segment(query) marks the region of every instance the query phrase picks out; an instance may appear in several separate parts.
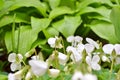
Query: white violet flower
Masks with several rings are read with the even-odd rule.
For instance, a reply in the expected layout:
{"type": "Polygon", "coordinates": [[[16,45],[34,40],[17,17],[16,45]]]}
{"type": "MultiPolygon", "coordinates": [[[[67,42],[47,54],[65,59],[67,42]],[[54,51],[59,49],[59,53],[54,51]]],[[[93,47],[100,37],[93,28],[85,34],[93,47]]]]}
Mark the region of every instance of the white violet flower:
{"type": "Polygon", "coordinates": [[[60,70],[56,69],[49,69],[49,73],[50,77],[51,77],[55,78],[59,76],[60,70]]]}
{"type": "Polygon", "coordinates": [[[92,59],[90,56],[87,56],[86,59],[86,63],[94,70],[100,70],[101,68],[99,64],[97,63],[100,61],[100,57],[98,55],[94,55],[92,59]]]}
{"type": "Polygon", "coordinates": [[[41,76],[45,74],[48,68],[48,64],[46,62],[38,60],[31,60],[30,59],[29,64],[31,67],[31,69],[35,76],[36,75],[37,76],[41,76]]]}
{"type": "Polygon", "coordinates": [[[68,59],[67,55],[64,54],[60,52],[58,54],[59,63],[62,65],[65,65],[68,60],[68,59]]]}

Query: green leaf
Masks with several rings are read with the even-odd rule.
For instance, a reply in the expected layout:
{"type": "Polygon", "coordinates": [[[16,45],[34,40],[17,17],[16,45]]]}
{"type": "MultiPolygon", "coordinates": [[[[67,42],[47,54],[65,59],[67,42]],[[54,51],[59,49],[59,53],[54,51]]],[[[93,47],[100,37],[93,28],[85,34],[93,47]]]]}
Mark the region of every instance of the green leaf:
{"type": "Polygon", "coordinates": [[[120,43],[120,6],[114,6],[111,13],[110,18],[111,16],[111,20],[114,26],[115,30],[115,34],[117,38],[119,41],[120,43]]]}
{"type": "Polygon", "coordinates": [[[35,7],[45,18],[47,16],[46,12],[46,8],[43,3],[42,3],[38,0],[16,0],[13,5],[8,9],[11,11],[12,11],[19,8],[24,7],[35,7]]]}
{"type": "MultiPolygon", "coordinates": [[[[7,16],[3,16],[0,21],[0,27],[2,27],[11,23],[13,23],[13,15],[5,15],[7,16]]],[[[30,23],[29,22],[28,18],[27,20],[28,16],[28,15],[21,13],[16,13],[16,15],[15,22],[18,23],[22,22],[26,23],[30,23]]]]}
{"type": "Polygon", "coordinates": [[[0,74],[0,80],[8,80],[7,75],[0,74]]]}
{"type": "Polygon", "coordinates": [[[71,36],[69,35],[74,35],[75,32],[77,28],[78,28],[82,21],[80,17],[81,16],[65,16],[64,19],[61,20],[57,22],[53,23],[53,27],[60,32],[66,37],[71,36]]]}
{"type": "Polygon", "coordinates": [[[0,0],[0,10],[1,10],[4,4],[4,1],[2,0],[0,0]]]}
{"type": "Polygon", "coordinates": [[[49,4],[51,8],[52,9],[53,9],[59,6],[61,0],[48,0],[49,4]]]}
{"type": "Polygon", "coordinates": [[[94,21],[89,25],[86,26],[90,26],[91,29],[100,37],[107,40],[112,43],[117,43],[118,42],[116,36],[115,35],[114,26],[110,23],[104,21],[100,21],[96,20],[94,21]]]}
{"type": "Polygon", "coordinates": [[[64,6],[61,7],[58,7],[54,9],[50,12],[49,18],[52,19],[56,18],[58,16],[65,14],[73,14],[75,12],[73,11],[69,8],[64,6]]]}
{"type": "Polygon", "coordinates": [[[46,18],[38,19],[40,18],[31,17],[31,22],[32,28],[35,33],[38,33],[48,27],[51,21],[50,19],[46,18]]]}
{"type": "MultiPolygon", "coordinates": [[[[19,47],[18,44],[18,30],[15,31],[15,43],[16,53],[17,51],[17,46],[18,48],[18,53],[20,53],[24,54],[31,49],[32,44],[34,43],[37,38],[37,34],[34,33],[34,30],[33,32],[30,26],[21,26],[20,29],[20,34],[19,43],[19,47]]],[[[12,51],[12,47],[11,36],[11,32],[7,32],[5,36],[5,42],[8,52],[12,51]]]]}

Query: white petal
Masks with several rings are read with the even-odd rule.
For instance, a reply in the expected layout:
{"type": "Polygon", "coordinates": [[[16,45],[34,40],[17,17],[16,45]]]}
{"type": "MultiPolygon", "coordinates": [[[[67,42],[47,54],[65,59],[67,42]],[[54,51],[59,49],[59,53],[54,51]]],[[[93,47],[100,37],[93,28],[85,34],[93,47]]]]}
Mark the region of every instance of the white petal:
{"type": "Polygon", "coordinates": [[[41,76],[45,74],[48,68],[48,64],[45,62],[38,60],[30,60],[29,63],[31,67],[33,73],[37,76],[41,76]]]}
{"type": "Polygon", "coordinates": [[[85,74],[83,79],[81,80],[97,80],[97,76],[90,74],[85,74]]]}
{"type": "Polygon", "coordinates": [[[68,53],[71,52],[72,52],[76,49],[72,46],[68,46],[66,50],[68,53]]]}
{"type": "Polygon", "coordinates": [[[115,47],[116,54],[119,55],[120,55],[120,44],[117,44],[113,47],[115,47]]]}
{"type": "Polygon", "coordinates": [[[91,44],[85,44],[85,49],[87,53],[91,53],[94,49],[95,47],[91,44]]]}
{"type": "Polygon", "coordinates": [[[101,68],[99,64],[95,63],[91,63],[91,66],[93,70],[100,70],[101,68]]]}
{"type": "Polygon", "coordinates": [[[10,55],[9,53],[8,60],[10,62],[15,62],[16,60],[16,54],[15,53],[11,53],[10,55]]]}
{"type": "Polygon", "coordinates": [[[105,56],[102,56],[102,61],[105,62],[109,59],[105,56]]]}
{"type": "Polygon", "coordinates": [[[69,42],[73,42],[74,40],[74,36],[70,36],[68,37],[67,38],[68,43],[69,42]]]}
{"type": "Polygon", "coordinates": [[[59,76],[60,70],[56,69],[49,69],[49,73],[50,77],[51,77],[55,78],[59,76]]]}
{"type": "Polygon", "coordinates": [[[78,44],[77,47],[77,51],[81,53],[83,52],[84,48],[84,44],[78,44]]]}
{"type": "Polygon", "coordinates": [[[100,59],[99,55],[94,55],[92,59],[92,62],[98,63],[100,60],[100,59]]]}
{"type": "Polygon", "coordinates": [[[91,58],[92,57],[88,56],[86,58],[86,62],[90,67],[91,63],[91,58]]]}
{"type": "Polygon", "coordinates": [[[75,42],[82,42],[83,38],[79,36],[75,36],[75,42]]]}
{"type": "Polygon", "coordinates": [[[72,80],[83,80],[83,74],[80,72],[75,72],[72,77],[72,80]]]}
{"type": "Polygon", "coordinates": [[[13,73],[9,73],[8,76],[8,80],[15,80],[15,77],[13,73]]]}
{"type": "Polygon", "coordinates": [[[74,51],[72,55],[71,53],[71,56],[70,56],[74,63],[77,62],[81,62],[82,57],[81,53],[80,55],[77,51],[74,51]]]}
{"type": "Polygon", "coordinates": [[[21,64],[15,63],[16,62],[12,63],[11,63],[10,67],[11,71],[14,71],[22,69],[21,68],[21,64]]]}
{"type": "Polygon", "coordinates": [[[53,44],[52,45],[55,44],[56,38],[49,38],[48,40],[48,44],[51,44],[49,45],[53,44]]]}
{"type": "Polygon", "coordinates": [[[64,54],[60,52],[58,54],[59,63],[62,65],[63,65],[67,62],[68,58],[67,55],[64,54]]]}
{"type": "Polygon", "coordinates": [[[30,80],[32,78],[32,74],[31,71],[28,71],[25,77],[25,80],[30,80]]]}
{"type": "Polygon", "coordinates": [[[114,45],[110,44],[107,44],[103,46],[103,49],[104,53],[109,54],[111,54],[114,48],[114,45]]]}
{"type": "Polygon", "coordinates": [[[99,47],[98,43],[93,40],[90,38],[86,38],[86,41],[90,44],[94,45],[98,50],[99,48],[99,47]]]}
{"type": "Polygon", "coordinates": [[[17,54],[20,62],[21,62],[23,58],[22,54],[17,54]]]}

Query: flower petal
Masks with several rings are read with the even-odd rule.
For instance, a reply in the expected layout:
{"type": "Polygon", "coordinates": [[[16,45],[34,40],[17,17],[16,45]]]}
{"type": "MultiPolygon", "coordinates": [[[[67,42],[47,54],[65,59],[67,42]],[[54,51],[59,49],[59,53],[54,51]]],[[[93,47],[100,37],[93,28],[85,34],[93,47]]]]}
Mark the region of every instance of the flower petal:
{"type": "Polygon", "coordinates": [[[91,58],[92,57],[88,56],[86,58],[86,62],[90,67],[91,63],[91,58]]]}
{"type": "Polygon", "coordinates": [[[68,43],[69,42],[73,42],[74,40],[74,36],[70,36],[68,37],[67,38],[68,43]]]}
{"type": "Polygon", "coordinates": [[[78,44],[77,47],[77,51],[80,53],[82,53],[84,49],[84,44],[78,44]]]}
{"type": "Polygon", "coordinates": [[[48,68],[48,64],[45,62],[38,60],[30,60],[29,63],[31,67],[32,71],[34,74],[34,75],[39,76],[41,76],[45,74],[48,68]]]}
{"type": "Polygon", "coordinates": [[[9,53],[8,60],[10,62],[15,62],[16,60],[16,54],[15,53],[11,53],[10,55],[9,53]]]}
{"type": "Polygon", "coordinates": [[[93,40],[90,38],[86,38],[86,41],[90,44],[94,45],[98,50],[99,48],[99,47],[98,43],[93,40]]]}
{"type": "Polygon", "coordinates": [[[72,80],[83,80],[83,76],[84,77],[82,73],[80,72],[75,72],[72,77],[72,80]]]}
{"type": "Polygon", "coordinates": [[[91,53],[94,49],[95,47],[91,44],[85,44],[85,49],[87,53],[91,53]]]}
{"type": "Polygon", "coordinates": [[[11,71],[14,71],[22,69],[21,68],[21,64],[15,62],[11,64],[10,67],[11,71]]]}
{"type": "Polygon", "coordinates": [[[79,36],[75,36],[75,42],[82,42],[83,38],[79,36]]]}
{"type": "Polygon", "coordinates": [[[59,76],[60,70],[56,69],[49,69],[49,73],[50,77],[51,77],[55,78],[59,76]]]}
{"type": "Polygon", "coordinates": [[[17,54],[20,62],[21,62],[23,58],[22,54],[17,54]]]}
{"type": "Polygon", "coordinates": [[[111,54],[114,48],[114,45],[110,44],[107,44],[103,46],[103,49],[104,53],[109,54],[111,54]]]}
{"type": "Polygon", "coordinates": [[[115,44],[114,48],[115,47],[116,54],[119,55],[120,55],[120,44],[115,44]]]}
{"type": "Polygon", "coordinates": [[[92,62],[97,63],[101,60],[100,59],[99,55],[94,55],[92,59],[92,62]]]}
{"type": "Polygon", "coordinates": [[[62,65],[66,65],[64,64],[66,63],[68,59],[67,55],[64,54],[60,52],[58,54],[59,63],[62,65]]]}
{"type": "Polygon", "coordinates": [[[91,66],[93,70],[100,70],[101,69],[100,65],[96,63],[92,63],[91,66]]]}
{"type": "Polygon", "coordinates": [[[98,80],[97,77],[97,76],[90,74],[85,74],[83,79],[81,80],[98,80]]]}

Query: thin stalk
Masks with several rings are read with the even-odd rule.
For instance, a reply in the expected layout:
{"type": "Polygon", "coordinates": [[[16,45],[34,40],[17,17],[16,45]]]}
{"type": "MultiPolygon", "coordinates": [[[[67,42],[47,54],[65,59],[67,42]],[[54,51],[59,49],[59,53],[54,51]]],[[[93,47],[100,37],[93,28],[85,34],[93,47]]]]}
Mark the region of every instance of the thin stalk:
{"type": "Polygon", "coordinates": [[[12,32],[12,36],[11,34],[12,38],[12,48],[14,52],[15,50],[15,22],[16,14],[14,14],[13,19],[12,32]]]}
{"type": "Polygon", "coordinates": [[[17,54],[19,50],[19,46],[20,36],[20,28],[21,24],[19,24],[18,32],[18,36],[17,47],[17,52],[16,52],[17,54]]]}

